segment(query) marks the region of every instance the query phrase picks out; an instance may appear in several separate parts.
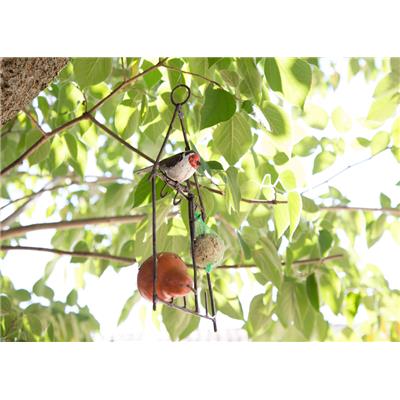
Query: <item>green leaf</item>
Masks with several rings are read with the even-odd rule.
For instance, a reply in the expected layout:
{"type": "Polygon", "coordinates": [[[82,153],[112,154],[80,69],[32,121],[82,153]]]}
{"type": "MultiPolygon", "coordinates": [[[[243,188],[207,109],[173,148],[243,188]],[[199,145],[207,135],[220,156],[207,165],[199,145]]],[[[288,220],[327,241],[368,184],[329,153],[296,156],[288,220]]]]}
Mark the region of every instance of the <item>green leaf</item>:
{"type": "Polygon", "coordinates": [[[374,137],[372,138],[370,146],[372,155],[374,155],[386,149],[390,142],[390,137],[389,133],[382,131],[374,135],[374,137]]]}
{"type": "Polygon", "coordinates": [[[255,340],[257,336],[263,333],[266,329],[268,325],[267,325],[271,320],[271,316],[273,311],[272,292],[272,288],[270,287],[266,294],[260,294],[255,296],[252,300],[250,304],[249,314],[246,323],[245,327],[251,338],[255,340]]]}
{"type": "Polygon", "coordinates": [[[359,293],[350,292],[346,295],[345,300],[345,308],[343,313],[349,320],[353,320],[355,316],[356,315],[361,301],[361,297],[359,293]]]}
{"type": "Polygon", "coordinates": [[[391,200],[388,196],[383,193],[381,193],[380,196],[380,203],[382,208],[391,208],[391,200]]]}
{"type": "Polygon", "coordinates": [[[373,102],[370,108],[367,116],[367,120],[374,121],[382,123],[392,116],[396,110],[398,104],[395,97],[390,94],[385,96],[380,97],[373,102]]]}
{"type": "Polygon", "coordinates": [[[264,70],[265,76],[269,85],[272,90],[282,92],[282,83],[279,68],[277,63],[275,59],[273,58],[266,58],[265,61],[264,66],[264,70]]]}
{"type": "Polygon", "coordinates": [[[278,205],[274,205],[273,212],[275,226],[276,230],[277,238],[278,239],[282,236],[288,227],[289,227],[290,221],[289,209],[288,204],[276,204],[278,205]]]}
{"type": "Polygon", "coordinates": [[[280,73],[283,93],[286,99],[292,104],[303,108],[305,100],[309,92],[311,86],[312,74],[311,68],[308,63],[298,58],[277,58],[276,60],[280,73]]]}
{"type": "Polygon", "coordinates": [[[319,299],[318,286],[314,272],[307,277],[306,282],[306,290],[308,297],[309,301],[316,311],[319,311],[320,304],[319,303],[319,299]]]}
{"type": "Polygon", "coordinates": [[[284,141],[288,139],[291,135],[291,128],[290,121],[288,117],[282,108],[270,102],[265,102],[267,103],[263,104],[262,111],[268,122],[271,130],[271,134],[273,138],[279,141],[284,141]]]}
{"type": "Polygon", "coordinates": [[[391,60],[390,61],[391,70],[400,80],[400,57],[393,57],[389,59],[391,60]]]}
{"type": "Polygon", "coordinates": [[[332,152],[328,151],[323,151],[317,155],[314,161],[313,171],[313,175],[320,172],[326,169],[331,166],[335,162],[336,156],[336,154],[332,152]]]}
{"type": "Polygon", "coordinates": [[[318,106],[314,105],[307,105],[304,110],[305,112],[304,119],[307,124],[313,128],[323,130],[327,125],[329,120],[329,116],[325,110],[318,106]]]}
{"type": "Polygon", "coordinates": [[[78,84],[83,88],[92,85],[94,85],[106,80],[110,74],[112,69],[112,58],[77,58],[72,60],[72,63],[74,67],[74,72],[75,78],[78,84]]]}
{"type": "Polygon", "coordinates": [[[283,152],[277,152],[274,156],[273,160],[276,165],[282,165],[289,161],[289,157],[283,152]]]}
{"type": "Polygon", "coordinates": [[[235,99],[232,95],[224,90],[220,89],[213,89],[211,85],[209,85],[205,93],[205,99],[204,104],[201,110],[201,124],[200,129],[208,128],[217,124],[221,122],[229,120],[234,114],[236,109],[235,99]]]}
{"type": "Polygon", "coordinates": [[[75,160],[77,160],[78,154],[78,146],[77,141],[72,133],[65,133],[63,137],[64,138],[67,145],[68,150],[71,157],[75,160]]]}
{"type": "Polygon", "coordinates": [[[227,203],[228,213],[233,208],[236,212],[240,212],[240,204],[241,194],[239,184],[238,176],[238,172],[236,168],[231,166],[226,172],[227,178],[227,184],[226,191],[227,203]]]}
{"type": "Polygon", "coordinates": [[[16,299],[17,301],[21,302],[25,301],[29,301],[31,299],[31,295],[30,294],[27,290],[23,289],[19,289],[12,292],[12,297],[16,299]]]}
{"type": "Polygon", "coordinates": [[[293,323],[300,331],[304,330],[305,316],[309,306],[305,285],[301,284],[287,278],[283,283],[278,293],[276,311],[275,311],[279,319],[283,326],[288,327],[293,323]]]}
{"type": "Polygon", "coordinates": [[[217,310],[222,313],[234,319],[243,320],[244,318],[242,306],[240,301],[238,297],[230,298],[228,299],[223,295],[217,292],[214,292],[214,297],[216,304],[217,310]]]}
{"type": "Polygon", "coordinates": [[[393,95],[400,87],[400,80],[398,76],[394,73],[390,73],[380,80],[375,89],[373,96],[377,98],[388,95],[393,95]]]}
{"type": "Polygon", "coordinates": [[[134,259],[134,255],[135,243],[133,240],[129,240],[125,242],[120,252],[120,256],[125,257],[132,258],[132,260],[134,259]]]}
{"type": "Polygon", "coordinates": [[[296,180],[295,176],[291,170],[285,170],[279,174],[279,178],[286,191],[294,190],[296,187],[296,180]]]}
{"type": "MultiPolygon", "coordinates": [[[[89,249],[87,243],[84,241],[79,241],[75,246],[73,250],[75,252],[89,252],[89,249]]],[[[73,256],[71,259],[71,263],[82,263],[86,261],[87,259],[86,257],[78,256],[73,256]]]]}
{"type": "Polygon", "coordinates": [[[239,73],[243,79],[242,80],[239,87],[241,94],[247,98],[252,99],[257,102],[260,96],[261,92],[261,77],[254,62],[252,58],[237,58],[237,64],[239,73]]]}
{"type": "Polygon", "coordinates": [[[382,236],[385,230],[386,224],[386,215],[383,214],[379,216],[377,220],[373,220],[370,224],[367,225],[367,245],[368,247],[372,247],[382,236]]]}
{"type": "Polygon", "coordinates": [[[46,285],[42,279],[39,279],[34,285],[32,289],[33,293],[37,295],[38,296],[44,297],[50,300],[52,300],[54,296],[54,292],[51,288],[46,285]]]}
{"type": "Polygon", "coordinates": [[[310,213],[314,213],[319,211],[319,208],[313,200],[308,198],[304,196],[300,196],[302,197],[302,205],[303,210],[310,213]]]}
{"type": "Polygon", "coordinates": [[[26,315],[30,329],[33,335],[40,336],[42,333],[42,325],[39,319],[39,318],[32,314],[30,314],[26,315]]]}
{"type": "Polygon", "coordinates": [[[341,294],[341,282],[339,278],[335,272],[331,269],[323,269],[318,277],[319,283],[320,292],[322,300],[331,308],[332,312],[336,315],[339,313],[342,301],[341,294]]]}
{"type": "Polygon", "coordinates": [[[290,223],[289,240],[291,240],[296,229],[300,221],[301,214],[302,210],[302,198],[300,194],[296,192],[290,192],[288,195],[288,201],[289,215],[290,223]]]}
{"type": "Polygon", "coordinates": [[[126,301],[121,311],[118,322],[118,326],[127,319],[133,307],[140,299],[140,293],[136,290],[135,290],[132,296],[129,297],[126,301]]]}
{"type": "Polygon", "coordinates": [[[262,274],[267,280],[272,282],[275,286],[279,288],[281,284],[282,278],[282,268],[280,259],[277,252],[276,248],[270,239],[266,237],[261,239],[260,243],[263,247],[261,249],[253,251],[253,257],[257,266],[259,267],[262,274]]]}
{"type": "Polygon", "coordinates": [[[371,142],[367,139],[362,137],[357,137],[356,139],[359,144],[364,147],[369,147],[371,142]]]}
{"type": "Polygon", "coordinates": [[[400,147],[400,117],[398,117],[394,122],[392,126],[391,135],[392,135],[393,141],[394,146],[400,147]]]}
{"type": "Polygon", "coordinates": [[[394,156],[399,163],[400,161],[400,147],[395,147],[394,145],[391,149],[391,152],[394,156]]]}
{"type": "MultiPolygon", "coordinates": [[[[51,142],[52,141],[48,140],[41,145],[28,157],[29,165],[31,166],[36,164],[46,159],[50,152],[51,146],[51,142]]],[[[27,135],[26,142],[26,146],[28,147],[39,140],[42,136],[41,132],[33,130],[25,134],[27,135]]]]}
{"type": "Polygon", "coordinates": [[[239,113],[236,113],[230,120],[222,123],[214,130],[213,134],[214,144],[217,149],[224,157],[229,164],[234,165],[249,149],[252,144],[252,135],[249,123],[246,117],[239,113]]]}
{"type": "Polygon", "coordinates": [[[318,241],[319,243],[321,256],[324,256],[326,253],[330,248],[333,241],[332,235],[327,231],[328,230],[323,229],[319,232],[318,241]]]}
{"type": "Polygon", "coordinates": [[[3,295],[0,295],[0,315],[4,315],[8,314],[11,309],[11,303],[8,297],[3,295]]]}
{"type": "Polygon", "coordinates": [[[76,289],[72,289],[68,295],[66,299],[66,303],[70,306],[77,304],[77,302],[78,294],[76,289]]]}
{"type": "Polygon", "coordinates": [[[193,319],[199,320],[199,317],[194,316],[175,309],[173,309],[167,306],[163,305],[162,310],[162,319],[165,326],[172,341],[180,340],[183,338],[183,334],[188,332],[188,328],[191,326],[193,332],[193,319]]]}
{"type": "Polygon", "coordinates": [[[311,155],[320,143],[318,139],[317,139],[313,136],[307,136],[295,145],[293,149],[293,154],[301,157],[305,157],[311,155]]]}
{"type": "Polygon", "coordinates": [[[116,130],[123,139],[127,139],[131,137],[134,133],[138,132],[139,125],[140,121],[140,112],[135,108],[130,106],[125,103],[121,103],[116,107],[114,122],[116,130]]]}
{"type": "MultiPolygon", "coordinates": [[[[152,88],[155,85],[161,80],[162,76],[161,72],[157,69],[155,69],[150,72],[145,74],[143,77],[145,83],[148,88],[152,88]]],[[[145,70],[154,65],[146,60],[144,60],[142,64],[142,69],[145,70]]]]}
{"type": "Polygon", "coordinates": [[[346,132],[350,130],[352,125],[352,121],[350,116],[340,107],[336,107],[332,114],[332,122],[336,130],[340,132],[346,132]]]}

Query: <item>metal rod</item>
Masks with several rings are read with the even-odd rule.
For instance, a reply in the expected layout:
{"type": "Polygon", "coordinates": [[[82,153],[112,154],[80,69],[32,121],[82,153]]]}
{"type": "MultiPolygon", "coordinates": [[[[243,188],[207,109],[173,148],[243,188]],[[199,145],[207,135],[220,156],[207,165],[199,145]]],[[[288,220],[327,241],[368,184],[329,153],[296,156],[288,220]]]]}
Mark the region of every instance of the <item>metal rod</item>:
{"type": "Polygon", "coordinates": [[[194,179],[197,193],[199,200],[201,213],[203,221],[207,220],[206,219],[206,214],[205,210],[204,205],[201,194],[197,177],[197,173],[195,172],[193,176],[194,176],[194,179]]]}
{"type": "Polygon", "coordinates": [[[159,152],[156,159],[152,169],[151,174],[150,176],[154,176],[155,174],[156,169],[158,168],[159,162],[166,144],[173,127],[173,124],[176,117],[178,106],[176,106],[174,110],[173,116],[166,135],[164,139],[163,143],[159,152]]]}
{"type": "Polygon", "coordinates": [[[200,311],[199,310],[198,296],[197,285],[197,267],[195,259],[194,249],[195,231],[194,207],[194,197],[192,193],[189,193],[189,207],[188,207],[190,235],[191,247],[191,251],[192,261],[194,272],[194,280],[193,278],[194,286],[195,308],[196,312],[200,311]]]}
{"type": "Polygon", "coordinates": [[[183,299],[183,307],[187,308],[186,307],[186,303],[187,305],[186,300],[186,296],[184,296],[183,299]]]}
{"type": "Polygon", "coordinates": [[[208,314],[208,305],[207,292],[208,291],[204,290],[204,296],[205,308],[205,312],[207,316],[208,314]]]}
{"type": "Polygon", "coordinates": [[[158,301],[161,303],[162,303],[171,308],[177,309],[182,311],[199,317],[208,319],[214,321],[215,321],[214,317],[208,316],[210,315],[201,314],[198,312],[196,312],[187,308],[174,304],[168,303],[164,301],[159,299],[158,301]]]}
{"type": "Polygon", "coordinates": [[[156,224],[156,185],[155,183],[156,177],[152,176],[151,180],[152,188],[152,240],[153,262],[153,311],[156,311],[157,295],[156,287],[157,285],[157,272],[158,267],[157,252],[156,224]]]}
{"type": "Polygon", "coordinates": [[[216,315],[215,305],[214,301],[213,290],[211,282],[210,273],[208,272],[206,272],[207,278],[208,287],[210,295],[211,311],[211,315],[214,316],[216,315]]]}

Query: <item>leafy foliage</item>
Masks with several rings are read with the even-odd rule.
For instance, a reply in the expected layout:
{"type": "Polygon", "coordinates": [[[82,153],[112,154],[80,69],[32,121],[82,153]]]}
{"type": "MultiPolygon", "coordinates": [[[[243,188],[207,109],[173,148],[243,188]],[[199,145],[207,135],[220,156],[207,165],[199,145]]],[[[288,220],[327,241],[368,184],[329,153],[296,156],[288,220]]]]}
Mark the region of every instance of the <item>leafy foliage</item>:
{"type": "MultiPolygon", "coordinates": [[[[26,160],[10,170],[0,190],[6,219],[5,229],[16,229],[29,219],[36,224],[35,215],[40,196],[46,194],[46,219],[63,221],[132,215],[151,215],[149,178],[134,172],[150,163],[111,136],[84,114],[96,107],[91,114],[117,136],[154,159],[161,145],[173,112],[169,96],[175,85],[184,83],[190,87],[192,95],[185,107],[185,122],[191,142],[202,158],[199,180],[208,217],[207,224],[222,237],[226,245],[224,264],[253,266],[245,269],[216,269],[212,276],[219,315],[239,321],[252,341],[350,340],[400,340],[400,292],[390,287],[377,266],[360,267],[355,242],[363,241],[370,247],[380,240],[387,230],[400,245],[400,226],[398,214],[373,213],[368,210],[351,211],[342,209],[351,201],[334,186],[325,185],[319,195],[302,193],[311,174],[321,174],[334,168],[338,160],[355,146],[372,157],[390,148],[388,155],[400,162],[399,59],[384,59],[380,64],[369,58],[349,59],[349,79],[359,74],[376,87],[362,122],[367,133],[351,132],[359,121],[339,105],[328,111],[317,100],[336,90],[343,78],[335,71],[329,74],[315,58],[169,58],[161,66],[158,61],[135,58],[103,59],[72,59],[56,80],[34,100],[28,111],[48,133],[78,117],[77,122],[49,137],[31,152],[26,160]],[[331,322],[330,312],[345,321],[338,331],[331,322]],[[300,166],[311,165],[308,177],[300,166]],[[142,77],[125,84],[126,80],[142,73],[142,77]],[[334,205],[342,210],[329,210],[324,207],[334,205]],[[248,310],[243,299],[250,296],[248,310]],[[244,275],[252,284],[243,284],[244,275]]],[[[87,257],[84,253],[104,253],[141,262],[151,254],[151,225],[146,217],[116,225],[112,219],[103,227],[90,222],[83,226],[65,225],[53,234],[50,247],[73,254],[70,261],[76,270],[76,286],[62,302],[47,284],[47,278],[58,261],[58,256],[46,266],[43,277],[30,288],[15,288],[7,276],[1,275],[0,326],[2,341],[52,341],[91,340],[100,327],[87,308],[80,304],[78,293],[83,290],[87,274],[100,277],[106,269],[137,268],[137,264],[127,266],[118,259],[87,257]]],[[[174,251],[190,264],[188,233],[187,202],[183,200],[178,208],[172,206],[173,192],[169,190],[166,198],[157,201],[158,251],[174,251]],[[171,218],[171,211],[182,211],[184,218],[171,218]]],[[[1,168],[6,168],[42,138],[42,133],[23,112],[1,128],[1,168]]],[[[199,318],[163,306],[160,318],[172,340],[183,340],[199,327],[199,318]]],[[[143,302],[132,283],[132,293],[115,320],[124,325],[134,307],[143,302]]],[[[171,154],[184,150],[178,122],[173,129],[167,152],[171,154]]],[[[24,233],[3,239],[2,246],[26,246],[24,233]]],[[[387,195],[376,193],[383,208],[399,211],[400,206],[387,195]]],[[[161,193],[162,183],[157,182],[157,193],[161,193]]]]}

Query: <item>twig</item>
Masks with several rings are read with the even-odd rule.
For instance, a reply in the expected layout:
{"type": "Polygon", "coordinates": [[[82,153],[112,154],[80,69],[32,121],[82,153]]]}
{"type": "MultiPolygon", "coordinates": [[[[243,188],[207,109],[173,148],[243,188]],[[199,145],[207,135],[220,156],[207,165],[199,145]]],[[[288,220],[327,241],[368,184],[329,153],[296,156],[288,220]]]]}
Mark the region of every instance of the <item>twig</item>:
{"type": "Polygon", "coordinates": [[[396,215],[400,215],[400,209],[392,208],[379,208],[365,207],[347,206],[340,205],[336,206],[322,206],[318,207],[322,210],[331,211],[373,211],[386,213],[396,215]]]}
{"type": "Polygon", "coordinates": [[[222,89],[224,89],[222,85],[216,81],[206,77],[200,74],[184,70],[182,70],[176,67],[164,64],[163,63],[162,67],[179,72],[183,74],[187,74],[198,77],[211,83],[221,88],[222,89]]]}
{"type": "Polygon", "coordinates": [[[47,252],[62,255],[67,255],[81,257],[100,259],[108,260],[112,261],[121,262],[127,264],[134,264],[137,260],[135,258],[131,258],[112,255],[107,253],[88,252],[74,251],[68,251],[59,249],[45,248],[41,247],[21,246],[11,246],[3,245],[5,246],[0,246],[0,250],[7,251],[21,250],[32,251],[47,252]]]}
{"type": "Polygon", "coordinates": [[[159,62],[138,74],[127,80],[122,83],[118,86],[111,92],[105,97],[96,104],[89,110],[88,109],[88,113],[92,113],[102,106],[109,98],[113,96],[117,93],[122,90],[136,80],[141,77],[155,69],[160,68],[158,67],[163,66],[167,58],[162,58],[159,62]]]}
{"type": "Polygon", "coordinates": [[[82,115],[71,120],[65,123],[59,127],[48,133],[47,135],[40,138],[34,143],[22,154],[15,160],[2,170],[0,172],[0,177],[6,174],[12,169],[16,166],[20,164],[23,160],[33,153],[34,151],[51,138],[60,132],[69,128],[73,126],[79,122],[87,118],[86,114],[82,114],[82,115]]]}
{"type": "Polygon", "coordinates": [[[90,114],[88,114],[88,117],[91,121],[102,129],[109,135],[126,147],[132,151],[140,155],[140,156],[153,163],[156,161],[131,145],[115,133],[109,128],[97,120],[90,114]]]}
{"type": "Polygon", "coordinates": [[[47,135],[47,134],[44,130],[35,119],[28,111],[24,111],[25,114],[36,128],[40,131],[40,132],[45,138],[47,135]]]}
{"type": "MultiPolygon", "coordinates": [[[[121,224],[138,222],[148,217],[148,214],[138,214],[136,215],[113,216],[107,217],[97,217],[55,222],[45,223],[40,223],[16,227],[16,228],[7,229],[0,231],[0,239],[3,240],[20,236],[28,232],[51,229],[55,229],[62,230],[83,227],[87,225],[112,224],[121,224]]],[[[177,216],[177,212],[172,212],[167,216],[172,217],[177,216]]]]}
{"type": "MultiPolygon", "coordinates": [[[[315,264],[317,263],[322,264],[325,262],[337,259],[343,258],[343,254],[336,254],[338,255],[333,255],[322,258],[302,259],[293,261],[292,264],[296,265],[315,264]]],[[[248,265],[250,264],[240,264],[236,265],[221,265],[215,268],[218,269],[231,269],[252,268],[258,268],[258,266],[254,264],[248,265]]],[[[282,261],[281,265],[285,265],[286,263],[282,261]]]]}
{"type": "Polygon", "coordinates": [[[83,227],[87,225],[110,224],[119,224],[137,222],[142,220],[148,216],[144,214],[140,214],[138,215],[115,216],[105,217],[99,217],[79,219],[68,221],[64,221],[45,223],[40,223],[22,226],[0,231],[0,239],[3,240],[20,236],[28,232],[51,229],[57,229],[59,230],[76,228],[83,227]]]}
{"type": "Polygon", "coordinates": [[[374,154],[367,158],[359,161],[353,164],[351,164],[347,166],[341,170],[325,180],[307,189],[300,193],[302,194],[306,193],[316,188],[328,183],[330,181],[348,170],[354,167],[364,163],[372,159],[378,155],[386,151],[387,150],[391,149],[391,145],[387,147],[381,151],[375,154],[374,154]]]}
{"type": "Polygon", "coordinates": [[[0,222],[0,225],[4,226],[5,225],[9,225],[24,211],[31,201],[42,194],[45,190],[48,185],[52,183],[53,182],[48,182],[44,187],[35,194],[35,196],[31,196],[18,208],[10,214],[10,215],[0,222]]]}
{"type": "MultiPolygon", "coordinates": [[[[270,204],[274,205],[279,204],[285,204],[288,202],[285,200],[275,200],[277,199],[271,200],[255,199],[241,198],[241,201],[244,202],[254,204],[270,204]]],[[[219,194],[220,195],[224,195],[224,192],[221,190],[211,188],[207,186],[202,185],[198,185],[201,187],[213,193],[219,194]]]]}
{"type": "MultiPolygon", "coordinates": [[[[49,188],[42,189],[37,192],[33,192],[27,195],[11,200],[7,203],[0,207],[0,211],[1,210],[17,202],[33,197],[33,198],[40,194],[44,192],[57,190],[62,188],[66,188],[70,186],[77,185],[81,185],[96,186],[100,184],[109,182],[113,182],[117,180],[133,182],[133,180],[128,178],[118,177],[113,176],[109,177],[106,176],[102,177],[103,176],[94,177],[97,179],[94,181],[88,181],[76,180],[67,176],[63,178],[72,180],[69,183],[57,185],[49,188]]],[[[90,178],[87,175],[86,178],[90,178]]]]}

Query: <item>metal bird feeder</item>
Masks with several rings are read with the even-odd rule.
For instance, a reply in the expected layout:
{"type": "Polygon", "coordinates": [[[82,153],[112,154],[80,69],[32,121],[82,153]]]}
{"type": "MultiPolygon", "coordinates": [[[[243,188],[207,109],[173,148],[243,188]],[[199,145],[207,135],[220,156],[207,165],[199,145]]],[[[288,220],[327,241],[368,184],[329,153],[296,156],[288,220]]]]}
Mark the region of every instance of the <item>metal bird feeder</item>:
{"type": "Polygon", "coordinates": [[[171,179],[159,170],[159,163],[169,137],[172,131],[174,122],[178,116],[185,144],[185,151],[191,150],[186,131],[182,106],[189,100],[191,93],[190,88],[184,84],[180,84],[173,89],[170,95],[171,103],[175,106],[172,118],[165,137],[150,174],[152,192],[152,241],[153,263],[153,310],[156,310],[156,303],[160,302],[169,307],[212,321],[214,331],[217,332],[216,315],[216,310],[214,301],[213,290],[209,271],[205,271],[207,282],[207,289],[204,289],[204,310],[200,310],[198,287],[199,268],[196,264],[194,252],[195,230],[195,213],[197,208],[200,209],[202,221],[205,221],[206,215],[196,174],[193,175],[197,198],[193,192],[191,183],[189,178],[186,182],[179,183],[171,179]],[[157,249],[156,204],[156,179],[160,172],[162,174],[161,178],[166,182],[160,193],[161,198],[166,196],[164,189],[168,186],[174,189],[176,193],[172,204],[177,205],[181,200],[180,195],[188,200],[188,210],[190,237],[190,250],[193,268],[194,309],[189,308],[187,304],[187,298],[183,296],[183,305],[178,305],[176,301],[166,302],[158,298],[156,289],[157,285],[157,249]],[[181,101],[177,101],[174,96],[175,93],[178,88],[184,88],[187,92],[185,98],[181,101]]]}

